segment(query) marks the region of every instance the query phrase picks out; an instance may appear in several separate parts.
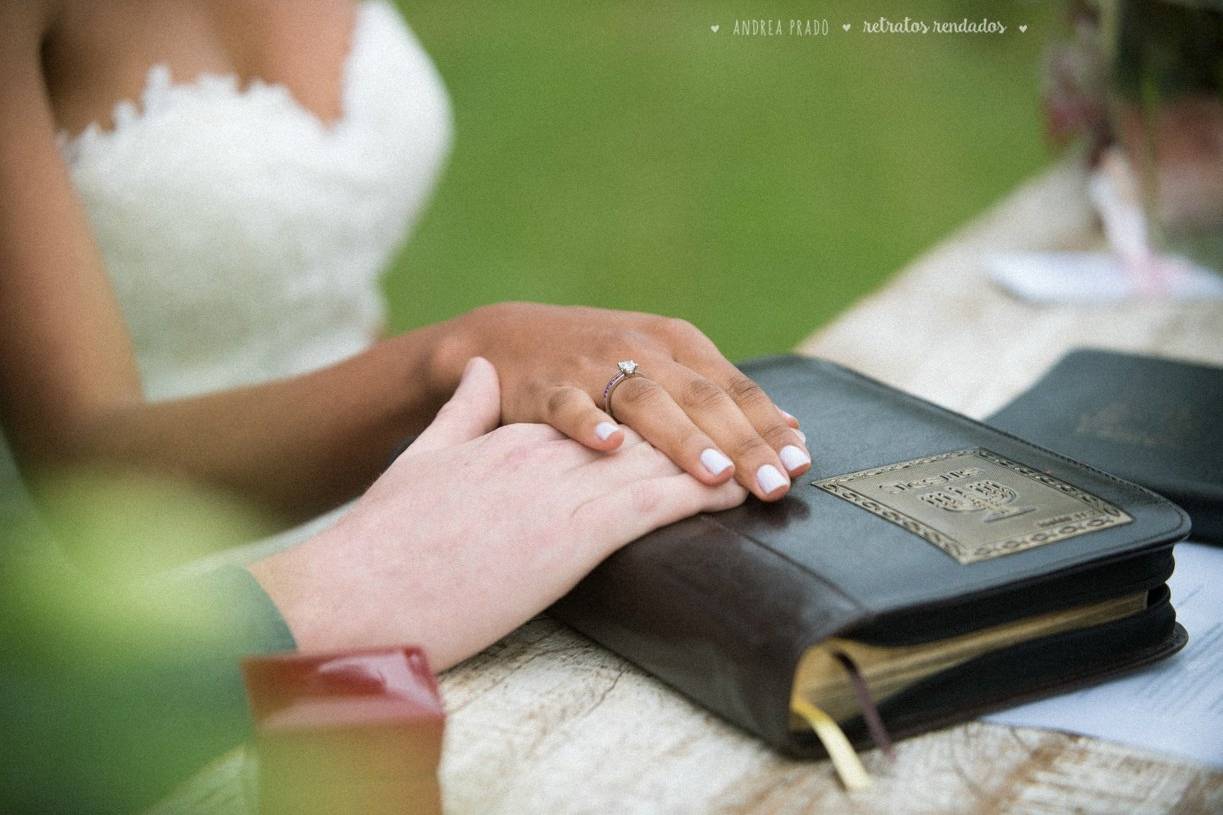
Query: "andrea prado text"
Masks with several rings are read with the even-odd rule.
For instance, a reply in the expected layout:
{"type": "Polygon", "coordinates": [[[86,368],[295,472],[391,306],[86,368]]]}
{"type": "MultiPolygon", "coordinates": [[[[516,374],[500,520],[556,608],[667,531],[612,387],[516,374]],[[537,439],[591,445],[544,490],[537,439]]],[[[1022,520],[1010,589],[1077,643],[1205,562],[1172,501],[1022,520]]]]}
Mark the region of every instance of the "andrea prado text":
{"type": "Polygon", "coordinates": [[[807,19],[795,18],[786,20],[778,19],[735,19],[732,35],[754,37],[785,36],[826,36],[829,31],[828,19],[807,19]]]}

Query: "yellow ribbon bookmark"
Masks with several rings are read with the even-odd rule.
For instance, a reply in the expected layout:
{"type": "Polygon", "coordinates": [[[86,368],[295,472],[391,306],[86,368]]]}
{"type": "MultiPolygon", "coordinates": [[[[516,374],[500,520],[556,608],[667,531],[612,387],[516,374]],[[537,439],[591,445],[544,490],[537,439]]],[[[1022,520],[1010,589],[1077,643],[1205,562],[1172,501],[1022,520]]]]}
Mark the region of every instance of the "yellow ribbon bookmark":
{"type": "Polygon", "coordinates": [[[854,791],[869,788],[872,782],[869,774],[837,723],[821,709],[800,696],[796,695],[791,701],[792,710],[808,722],[828,753],[834,768],[847,790],[854,791]]]}

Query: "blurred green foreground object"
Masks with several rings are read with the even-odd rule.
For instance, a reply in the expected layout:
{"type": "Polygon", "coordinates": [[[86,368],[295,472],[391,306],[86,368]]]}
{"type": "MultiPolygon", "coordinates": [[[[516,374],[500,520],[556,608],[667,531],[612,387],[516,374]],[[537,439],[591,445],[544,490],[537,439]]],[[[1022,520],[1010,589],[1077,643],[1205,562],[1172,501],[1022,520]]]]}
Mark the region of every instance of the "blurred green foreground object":
{"type": "MultiPolygon", "coordinates": [[[[119,579],[81,571],[35,524],[0,523],[0,734],[4,759],[0,766],[0,813],[126,813],[149,807],[199,768],[246,738],[250,725],[237,662],[246,655],[294,648],[293,638],[273,605],[247,570],[233,566],[190,578],[119,579]]],[[[199,512],[187,513],[188,501],[162,502],[164,528],[178,528],[183,538],[196,538],[203,527],[230,523],[202,501],[199,512]]],[[[135,505],[144,495],[131,491],[110,517],[89,525],[92,532],[121,529],[118,516],[137,519],[125,525],[131,540],[144,541],[153,513],[135,505]]],[[[104,536],[85,542],[106,547],[122,561],[125,541],[104,536]]],[[[167,538],[163,548],[174,549],[176,542],[167,538]]]]}
{"type": "Polygon", "coordinates": [[[460,3],[401,3],[405,16],[438,66],[452,97],[456,119],[454,153],[432,205],[386,280],[395,330],[441,319],[485,302],[522,299],[628,308],[686,317],[703,329],[732,359],[785,350],[1047,162],[1038,100],[1042,51],[1064,28],[1061,3],[934,0],[856,2],[555,3],[460,3]],[[998,19],[1009,26],[1003,35],[863,33],[864,21],[998,19]],[[827,36],[736,37],[733,22],[744,17],[779,20],[828,18],[827,36]]]}

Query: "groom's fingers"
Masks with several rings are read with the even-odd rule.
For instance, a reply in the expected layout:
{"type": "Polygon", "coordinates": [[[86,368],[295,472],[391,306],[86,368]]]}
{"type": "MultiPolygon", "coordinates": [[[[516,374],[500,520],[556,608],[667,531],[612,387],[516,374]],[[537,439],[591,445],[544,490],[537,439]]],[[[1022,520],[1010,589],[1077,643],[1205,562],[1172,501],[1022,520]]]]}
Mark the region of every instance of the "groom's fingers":
{"type": "Polygon", "coordinates": [[[731,508],[743,502],[748,494],[737,482],[730,480],[716,486],[705,485],[685,473],[638,480],[599,495],[581,506],[573,515],[573,520],[586,536],[600,550],[592,553],[600,559],[611,553],[605,549],[614,542],[630,541],[661,527],[702,512],[712,512],[731,508]]]}
{"type": "Polygon", "coordinates": [[[489,361],[481,357],[474,357],[467,363],[458,387],[452,397],[439,411],[433,421],[407,449],[403,455],[409,456],[460,444],[478,437],[496,428],[500,420],[500,389],[496,370],[489,361]]]}

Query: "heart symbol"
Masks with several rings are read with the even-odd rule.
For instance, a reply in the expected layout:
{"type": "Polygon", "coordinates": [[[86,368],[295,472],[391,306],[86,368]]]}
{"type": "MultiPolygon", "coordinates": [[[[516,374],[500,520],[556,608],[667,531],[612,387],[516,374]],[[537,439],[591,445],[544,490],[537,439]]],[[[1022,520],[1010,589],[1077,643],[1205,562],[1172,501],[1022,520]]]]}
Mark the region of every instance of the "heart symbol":
{"type": "Polygon", "coordinates": [[[1028,26],[1025,24],[1019,26],[1019,29],[1021,33],[1026,32],[1028,26]]]}
{"type": "Polygon", "coordinates": [[[851,29],[851,24],[845,23],[847,24],[842,24],[841,28],[842,27],[843,31],[847,32],[851,29]]]}
{"type": "Polygon", "coordinates": [[[710,26],[710,30],[714,33],[716,33],[720,30],[720,26],[719,24],[715,24],[710,26]]]}

